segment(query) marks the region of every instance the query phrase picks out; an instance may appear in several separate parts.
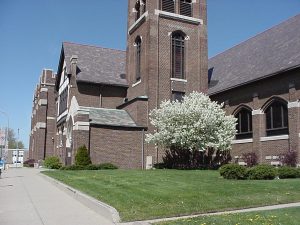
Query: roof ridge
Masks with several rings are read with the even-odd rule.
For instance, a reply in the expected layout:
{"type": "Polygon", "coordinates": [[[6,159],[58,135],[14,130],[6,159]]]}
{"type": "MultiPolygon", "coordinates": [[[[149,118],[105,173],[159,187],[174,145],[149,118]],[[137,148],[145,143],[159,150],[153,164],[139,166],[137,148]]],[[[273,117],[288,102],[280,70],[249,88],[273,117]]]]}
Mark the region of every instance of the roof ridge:
{"type": "Polygon", "coordinates": [[[93,47],[98,48],[111,50],[123,52],[127,52],[124,50],[111,48],[99,46],[88,44],[77,43],[68,41],[63,41],[63,45],[64,43],[78,45],[82,46],[93,47]]]}
{"type": "Polygon", "coordinates": [[[253,39],[264,34],[265,33],[269,32],[269,31],[278,27],[299,16],[300,16],[300,14],[298,14],[296,15],[291,17],[271,27],[254,35],[255,36],[252,36],[237,44],[221,52],[209,58],[209,60],[210,60],[220,55],[224,54],[228,51],[232,50],[232,49],[244,44],[252,39],[253,39]]]}

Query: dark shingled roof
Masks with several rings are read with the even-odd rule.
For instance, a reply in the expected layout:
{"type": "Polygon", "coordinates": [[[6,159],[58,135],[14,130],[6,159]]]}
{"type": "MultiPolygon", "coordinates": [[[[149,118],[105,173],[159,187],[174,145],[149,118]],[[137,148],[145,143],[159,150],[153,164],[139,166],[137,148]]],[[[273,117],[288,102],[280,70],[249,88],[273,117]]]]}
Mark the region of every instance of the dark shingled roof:
{"type": "Polygon", "coordinates": [[[78,60],[77,67],[78,67],[77,82],[83,82],[100,84],[120,86],[124,86],[127,87],[128,85],[125,75],[126,52],[124,51],[85,45],[63,42],[63,48],[65,59],[68,67],[70,63],[70,58],[74,55],[78,56],[78,60]]]}
{"type": "Polygon", "coordinates": [[[248,83],[294,68],[299,67],[300,63],[300,14],[260,34],[224,52],[216,56],[209,59],[209,79],[211,80],[209,90],[210,95],[218,93],[248,83]]]}
{"type": "Polygon", "coordinates": [[[98,108],[92,108],[89,110],[90,114],[90,123],[93,124],[111,126],[131,127],[138,127],[131,117],[130,116],[125,110],[112,109],[98,108]]]}

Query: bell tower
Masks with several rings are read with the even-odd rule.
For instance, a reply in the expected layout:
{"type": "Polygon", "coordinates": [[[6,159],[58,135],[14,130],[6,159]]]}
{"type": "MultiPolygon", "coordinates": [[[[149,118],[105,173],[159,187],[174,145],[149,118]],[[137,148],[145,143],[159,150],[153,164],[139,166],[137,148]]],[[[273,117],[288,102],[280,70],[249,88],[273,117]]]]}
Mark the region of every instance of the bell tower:
{"type": "MultiPolygon", "coordinates": [[[[139,125],[147,127],[149,132],[154,131],[149,121],[149,112],[160,105],[161,101],[168,99],[181,99],[184,95],[193,91],[197,91],[206,93],[208,88],[208,75],[207,36],[207,25],[206,0],[128,0],[128,7],[127,54],[127,78],[129,83],[128,96],[128,102],[124,104],[123,108],[127,110],[139,125]]],[[[146,156],[153,156],[154,163],[159,157],[159,153],[154,147],[145,145],[145,152],[146,156]]]]}

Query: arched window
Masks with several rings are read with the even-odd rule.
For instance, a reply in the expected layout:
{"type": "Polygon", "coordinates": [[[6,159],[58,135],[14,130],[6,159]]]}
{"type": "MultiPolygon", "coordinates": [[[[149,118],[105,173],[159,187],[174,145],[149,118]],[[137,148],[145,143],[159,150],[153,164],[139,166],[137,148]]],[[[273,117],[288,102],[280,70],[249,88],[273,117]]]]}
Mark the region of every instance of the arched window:
{"type": "Polygon", "coordinates": [[[138,36],[135,41],[136,49],[136,81],[137,81],[141,79],[141,45],[142,41],[140,36],[138,36]]]}
{"type": "Polygon", "coordinates": [[[192,0],[180,0],[180,14],[186,16],[192,17],[192,0]]]}
{"type": "Polygon", "coordinates": [[[237,118],[237,123],[236,128],[237,130],[236,139],[241,139],[252,138],[253,135],[252,130],[252,113],[249,109],[245,108],[242,108],[242,109],[238,111],[239,112],[235,114],[235,118],[237,118]]]}
{"type": "Polygon", "coordinates": [[[275,101],[271,103],[265,111],[266,117],[266,130],[267,136],[280,135],[284,134],[288,134],[288,113],[287,104],[282,101],[278,100],[275,101]]]}
{"type": "Polygon", "coordinates": [[[140,8],[141,4],[139,0],[137,0],[135,5],[136,15],[136,20],[138,20],[140,18],[141,14],[140,8]]]}
{"type": "Polygon", "coordinates": [[[172,54],[171,52],[172,58],[172,76],[173,78],[184,79],[185,77],[184,71],[185,63],[185,37],[183,33],[179,31],[178,32],[174,32],[172,35],[172,54]]]}
{"type": "Polygon", "coordinates": [[[168,12],[175,13],[175,0],[161,0],[161,7],[160,7],[162,11],[166,11],[168,12]]]}

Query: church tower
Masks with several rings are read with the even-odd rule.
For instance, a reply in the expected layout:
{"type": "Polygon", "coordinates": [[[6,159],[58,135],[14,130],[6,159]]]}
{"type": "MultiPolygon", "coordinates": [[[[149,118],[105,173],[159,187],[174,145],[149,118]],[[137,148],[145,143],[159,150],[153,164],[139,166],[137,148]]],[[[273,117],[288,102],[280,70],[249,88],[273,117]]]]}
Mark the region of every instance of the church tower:
{"type": "MultiPolygon", "coordinates": [[[[127,78],[129,83],[128,96],[128,102],[121,107],[127,110],[138,124],[147,128],[148,132],[152,132],[153,128],[150,123],[148,116],[150,111],[160,105],[161,101],[168,99],[181,99],[184,95],[193,91],[197,91],[206,93],[208,88],[207,41],[207,25],[206,0],[128,0],[128,25],[127,48],[127,78]]],[[[145,156],[152,156],[155,163],[160,154],[151,146],[145,145],[145,156]]]]}

